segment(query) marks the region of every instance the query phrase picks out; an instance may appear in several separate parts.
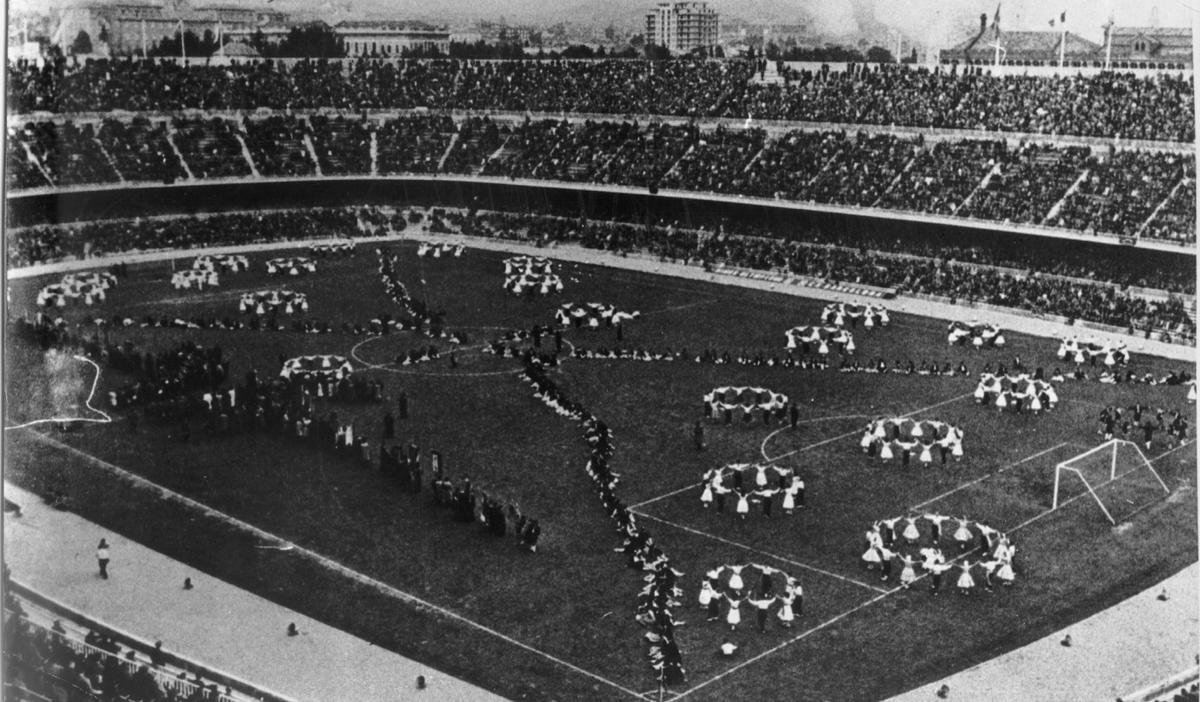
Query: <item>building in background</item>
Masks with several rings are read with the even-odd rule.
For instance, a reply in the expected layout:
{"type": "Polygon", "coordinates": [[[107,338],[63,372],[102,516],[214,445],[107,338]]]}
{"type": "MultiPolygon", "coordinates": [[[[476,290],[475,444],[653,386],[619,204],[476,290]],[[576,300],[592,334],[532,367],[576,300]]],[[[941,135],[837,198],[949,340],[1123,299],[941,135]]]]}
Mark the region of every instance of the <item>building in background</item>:
{"type": "Polygon", "coordinates": [[[399,56],[404,50],[435,50],[443,54],[449,54],[450,30],[444,26],[440,27],[421,22],[405,21],[346,20],[335,24],[333,30],[343,42],[347,57],[372,56],[399,56]]]}
{"type": "Polygon", "coordinates": [[[646,17],[646,42],[667,48],[673,53],[687,53],[699,48],[709,48],[717,45],[719,30],[718,14],[704,2],[660,2],[646,17]]]}
{"type": "Polygon", "coordinates": [[[202,37],[206,31],[216,35],[247,36],[262,26],[287,23],[290,19],[286,13],[229,5],[214,5],[193,7],[181,0],[106,3],[93,0],[64,7],[59,14],[58,26],[51,41],[66,53],[82,32],[87,35],[94,53],[102,55],[120,55],[139,54],[144,46],[149,47],[165,37],[174,36],[181,27],[202,37]]]}
{"type": "Polygon", "coordinates": [[[1189,69],[1193,68],[1192,29],[1185,27],[1124,27],[1116,26],[1111,28],[1111,61],[1120,64],[1170,64],[1175,67],[1189,69]]]}
{"type": "Polygon", "coordinates": [[[941,63],[959,62],[989,64],[994,62],[998,52],[1001,63],[1009,65],[1055,66],[1059,63],[1061,43],[1065,41],[1065,49],[1062,53],[1062,57],[1067,65],[1084,63],[1088,65],[1103,58],[1102,46],[1070,32],[1014,30],[1001,31],[998,39],[999,51],[995,50],[997,42],[991,28],[981,29],[979,34],[941,52],[941,63]]]}

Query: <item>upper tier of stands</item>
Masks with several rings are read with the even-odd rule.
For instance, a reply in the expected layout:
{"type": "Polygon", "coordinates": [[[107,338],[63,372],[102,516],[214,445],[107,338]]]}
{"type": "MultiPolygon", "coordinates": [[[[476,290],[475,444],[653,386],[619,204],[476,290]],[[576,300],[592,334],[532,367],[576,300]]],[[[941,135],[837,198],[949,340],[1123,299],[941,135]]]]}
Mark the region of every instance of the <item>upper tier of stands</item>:
{"type": "Polygon", "coordinates": [[[940,67],[931,69],[894,65],[850,65],[846,71],[818,70],[788,74],[781,84],[753,82],[755,64],[747,61],[631,60],[564,61],[368,60],[264,62],[182,66],[172,61],[110,60],[78,64],[64,59],[41,68],[25,63],[8,65],[10,111],[66,113],[128,111],[295,109],[331,108],[355,111],[373,109],[497,110],[746,119],[907,126],[930,129],[959,129],[1165,141],[1194,141],[1193,78],[1161,74],[1149,79],[1116,72],[1085,76],[994,76],[979,68],[940,67]]]}
{"type": "Polygon", "coordinates": [[[939,138],[881,133],[718,127],[658,122],[519,120],[419,112],[377,116],[261,113],[251,117],[225,113],[200,117],[105,117],[90,120],[34,121],[10,125],[8,186],[17,189],[125,182],[258,176],[283,177],[451,173],[683,190],[984,220],[999,225],[1037,226],[1091,234],[1164,240],[1187,244],[1195,243],[1195,156],[1171,150],[1131,150],[985,138],[939,138]]]}

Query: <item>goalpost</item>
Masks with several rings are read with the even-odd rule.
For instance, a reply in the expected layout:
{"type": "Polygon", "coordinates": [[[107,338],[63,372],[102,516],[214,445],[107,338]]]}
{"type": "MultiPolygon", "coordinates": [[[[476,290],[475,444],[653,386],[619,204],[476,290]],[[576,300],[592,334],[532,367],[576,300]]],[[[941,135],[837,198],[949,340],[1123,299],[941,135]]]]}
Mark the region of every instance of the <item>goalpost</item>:
{"type": "Polygon", "coordinates": [[[1137,444],[1124,439],[1112,439],[1098,446],[1056,465],[1053,492],[1052,509],[1056,510],[1061,506],[1082,496],[1082,494],[1060,502],[1062,478],[1064,471],[1077,476],[1112,525],[1116,526],[1117,521],[1096,491],[1141,470],[1149,472],[1157,483],[1155,492],[1159,486],[1166,495],[1171,491],[1137,444]]]}

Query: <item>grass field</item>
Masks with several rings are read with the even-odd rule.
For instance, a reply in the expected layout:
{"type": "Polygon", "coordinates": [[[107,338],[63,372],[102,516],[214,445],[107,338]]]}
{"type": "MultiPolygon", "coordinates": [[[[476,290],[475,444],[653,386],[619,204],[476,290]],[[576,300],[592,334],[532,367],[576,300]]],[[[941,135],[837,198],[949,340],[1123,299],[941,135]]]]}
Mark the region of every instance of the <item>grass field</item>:
{"type": "MultiPolygon", "coordinates": [[[[1054,367],[1056,342],[1012,333],[1003,353],[946,347],[945,321],[897,314],[887,329],[854,331],[860,358],[966,361],[970,378],[843,374],[834,371],[568,358],[554,373],[563,390],[609,424],[615,434],[618,490],[686,578],[678,632],[689,680],[667,698],[876,699],[946,675],[1076,621],[1196,560],[1195,453],[1159,442],[1148,452],[1173,494],[1141,511],[1121,530],[1110,529],[1096,505],[1080,499],[1049,515],[1054,464],[1099,443],[1095,418],[1103,404],[1187,407],[1184,388],[1063,383],[1060,408],[1042,416],[1000,414],[973,403],[974,378],[986,361],[1054,367]],[[895,590],[862,567],[863,533],[875,519],[907,513],[913,507],[967,517],[1010,532],[1018,548],[1016,587],[968,598],[895,590]],[[805,611],[789,631],[772,624],[762,635],[747,621],[731,636],[743,647],[733,660],[716,655],[727,629],[705,622],[696,602],[700,574],[713,566],[749,561],[769,563],[803,580],[805,611]],[[796,468],[808,484],[808,507],[792,516],[737,518],[702,510],[697,483],[710,467],[765,458],[796,468]],[[953,421],[965,429],[965,459],[944,467],[880,465],[857,450],[866,419],[881,413],[953,421]],[[804,403],[799,427],[706,424],[708,451],[696,452],[690,435],[705,393],[719,385],[762,385],[804,403]]],[[[405,390],[413,412],[397,433],[443,453],[449,471],[516,501],[544,527],[542,547],[532,556],[434,508],[428,494],[406,494],[375,470],[275,435],[212,436],[197,430],[187,445],[171,437],[173,427],[146,423],[133,435],[124,420],[63,433],[44,427],[7,433],[7,478],[35,490],[63,486],[82,515],[212,574],[515,699],[620,699],[657,689],[632,612],[641,580],[612,549],[619,544],[584,471],[587,452],[577,427],[546,408],[517,377],[518,362],[480,353],[477,345],[504,330],[548,323],[560,303],[600,301],[644,314],[626,328],[623,346],[782,354],[786,328],[816,322],[822,302],[572,263],[560,267],[568,289],[561,295],[527,300],[501,292],[502,255],[469,250],[462,259],[418,260],[412,244],[400,244],[401,272],[411,291],[446,311],[447,326],[471,335],[454,368],[444,359],[405,368],[390,363],[397,353],[429,343],[414,333],[369,336],[165,329],[111,329],[111,337],[161,351],[186,338],[223,347],[236,378],[255,367],[263,378],[277,373],[280,357],[327,352],[353,356],[358,375],[384,381],[389,405],[405,390]],[[256,540],[114,477],[81,454],[119,466],[520,642],[528,649],[321,568],[297,555],[256,549],[256,540]]],[[[169,263],[137,266],[99,310],[105,315],[236,316],[240,292],[285,286],[308,294],[313,319],[360,321],[395,309],[384,295],[371,253],[361,248],[354,258],[321,263],[316,275],[283,281],[266,277],[258,255],[250,272],[224,277],[220,288],[203,294],[171,291],[169,263]]],[[[6,385],[9,426],[46,415],[50,384],[40,350],[10,344],[6,385]]],[[[332,407],[377,446],[384,406],[337,404],[332,407]]],[[[11,283],[12,311],[28,310],[43,279],[11,283]]],[[[592,347],[617,344],[612,331],[568,331],[567,341],[592,347]]],[[[1184,364],[1135,356],[1132,366],[1161,373],[1184,364]]],[[[100,391],[127,381],[114,373],[103,374],[100,391]]],[[[92,373],[80,364],[84,390],[92,373]]]]}

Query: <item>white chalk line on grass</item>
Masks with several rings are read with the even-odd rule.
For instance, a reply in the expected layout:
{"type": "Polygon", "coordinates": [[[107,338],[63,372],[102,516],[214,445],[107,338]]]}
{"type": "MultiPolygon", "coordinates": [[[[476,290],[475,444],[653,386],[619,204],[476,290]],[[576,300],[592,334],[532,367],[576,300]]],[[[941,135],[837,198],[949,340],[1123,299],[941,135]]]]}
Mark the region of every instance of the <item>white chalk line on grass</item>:
{"type": "MultiPolygon", "coordinates": [[[[772,458],[766,458],[767,462],[772,463],[786,457],[856,435],[860,433],[856,430],[837,436],[797,449],[779,455],[772,458]]],[[[972,396],[974,394],[970,392],[924,407],[910,411],[898,416],[900,418],[905,418],[931,410],[972,396]]]]}
{"type": "Polygon", "coordinates": [[[634,513],[642,517],[697,535],[773,559],[799,567],[852,584],[879,592],[887,592],[886,589],[865,583],[801,562],[783,556],[758,549],[710,533],[639,511],[630,510],[634,513]]]}
{"type": "Polygon", "coordinates": [[[162,498],[175,502],[218,520],[296,553],[332,571],[365,585],[385,595],[420,606],[506,642],[636,698],[643,697],[640,693],[595,673],[568,662],[457,613],[354,570],[336,561],[171,490],[81,450],[35,431],[32,435],[41,441],[100,467],[136,486],[157,492],[162,498]]]}
{"type": "MultiPolygon", "coordinates": [[[[766,462],[771,463],[794,454],[816,448],[855,435],[858,431],[853,431],[817,442],[772,458],[764,456],[766,462]]],[[[699,486],[700,482],[693,483],[629,506],[631,510],[640,508],[648,505],[674,496],[699,486]]],[[[906,417],[924,412],[937,407],[966,398],[973,393],[964,394],[923,408],[913,410],[902,416],[906,417]]],[[[820,418],[806,421],[822,421],[827,418],[820,418]]]]}
{"type": "MultiPolygon", "coordinates": [[[[848,415],[821,417],[798,421],[796,425],[812,423],[850,419],[859,419],[872,416],[858,413],[853,415],[848,415]]],[[[765,437],[760,445],[760,452],[765,460],[771,460],[766,451],[767,445],[776,435],[794,427],[790,426],[784,426],[772,432],[765,437]]]]}
{"type": "Polygon", "coordinates": [[[672,702],[686,697],[712,684],[741,669],[813,634],[862,609],[878,602],[897,591],[897,589],[885,591],[871,599],[861,603],[775,646],[733,666],[719,674],[684,691],[671,698],[672,702]]]}
{"type": "MultiPolygon", "coordinates": [[[[1009,530],[1009,533],[1017,531],[1047,516],[1084,496],[1089,496],[1090,492],[1085,491],[1060,503],[1058,507],[1046,510],[1034,516],[1009,530]]],[[[1194,445],[1192,441],[1185,441],[1179,445],[1164,452],[1153,458],[1148,459],[1148,463],[1153,464],[1170,454],[1183,448],[1194,445]]],[[[1138,470],[1142,466],[1136,466],[1092,488],[1093,491],[1104,487],[1138,470]]]]}
{"type": "MultiPolygon", "coordinates": [[[[413,375],[467,377],[480,377],[519,374],[523,369],[488,371],[465,371],[461,372],[449,371],[442,372],[421,370],[417,369],[411,370],[400,367],[391,367],[395,364],[378,364],[367,361],[358,355],[359,348],[370,342],[383,338],[383,335],[373,335],[355,344],[349,352],[350,357],[365,366],[370,370],[380,370],[393,373],[413,375]]],[[[470,351],[482,349],[487,345],[478,345],[467,347],[455,348],[454,351],[470,351]]]]}
{"type": "MultiPolygon", "coordinates": [[[[839,614],[827,621],[779,644],[774,647],[740,663],[670,698],[672,702],[683,698],[720,680],[750,664],[775,653],[796,642],[813,634],[862,609],[881,601],[891,595],[906,589],[902,587],[897,587],[882,593],[839,614]]],[[[1055,511],[1050,509],[1010,529],[1005,533],[1013,533],[1026,527],[1055,511]]],[[[1168,450],[1151,459],[1151,463],[1192,444],[1185,441],[1183,444],[1168,450]]],[[[954,563],[970,555],[972,550],[951,558],[949,562],[954,563]]],[[[1060,508],[1088,494],[1084,492],[1062,503],[1060,508]]],[[[914,583],[924,580],[928,576],[928,572],[923,572],[915,578],[914,583]]],[[[1051,450],[1067,445],[1079,446],[1074,442],[1063,442],[1051,450]]],[[[1117,476],[1114,481],[1138,469],[1134,468],[1117,476]]],[[[643,514],[643,516],[660,521],[665,521],[643,514]]],[[[1023,459],[1027,461],[1038,456],[1036,455],[1023,459]]]]}
{"type": "Polygon", "coordinates": [[[953,488],[934,497],[909,508],[909,512],[916,512],[921,508],[938,501],[952,494],[995,476],[1003,473],[1008,470],[1064,447],[1074,445],[1070,442],[1061,442],[1061,443],[1017,461],[994,472],[986,474],[968,482],[953,488]]]}
{"type": "Polygon", "coordinates": [[[103,411],[92,406],[91,402],[95,395],[102,368],[93,361],[81,355],[73,355],[74,360],[88,363],[95,369],[95,373],[89,394],[84,403],[87,409],[98,414],[103,418],[87,417],[57,417],[34,420],[17,425],[4,427],[5,431],[25,428],[37,425],[52,423],[77,422],[106,424],[114,422],[112,418],[103,411]]]}

